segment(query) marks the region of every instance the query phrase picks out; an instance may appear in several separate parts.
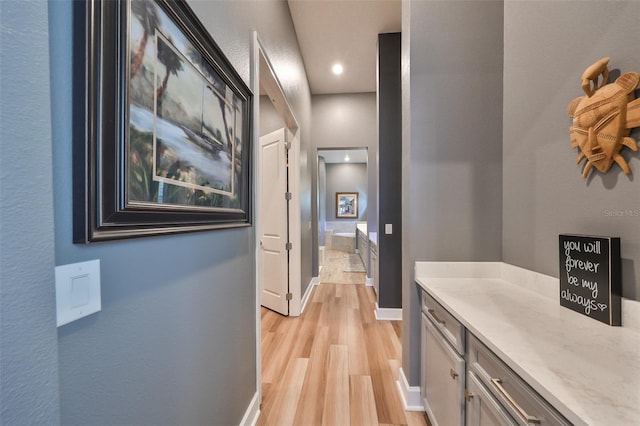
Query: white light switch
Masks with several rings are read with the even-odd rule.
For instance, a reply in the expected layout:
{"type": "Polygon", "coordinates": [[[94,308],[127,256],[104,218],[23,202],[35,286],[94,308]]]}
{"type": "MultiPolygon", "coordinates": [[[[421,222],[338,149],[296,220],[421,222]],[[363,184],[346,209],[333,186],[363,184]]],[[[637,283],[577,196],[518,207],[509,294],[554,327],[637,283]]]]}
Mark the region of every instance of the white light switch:
{"type": "Polygon", "coordinates": [[[392,224],[385,224],[385,234],[389,235],[392,234],[392,224]]]}
{"type": "Polygon", "coordinates": [[[57,313],[57,327],[81,318],[101,310],[100,277],[100,260],[93,260],[85,262],[59,266],[55,268],[56,301],[57,313]]]}

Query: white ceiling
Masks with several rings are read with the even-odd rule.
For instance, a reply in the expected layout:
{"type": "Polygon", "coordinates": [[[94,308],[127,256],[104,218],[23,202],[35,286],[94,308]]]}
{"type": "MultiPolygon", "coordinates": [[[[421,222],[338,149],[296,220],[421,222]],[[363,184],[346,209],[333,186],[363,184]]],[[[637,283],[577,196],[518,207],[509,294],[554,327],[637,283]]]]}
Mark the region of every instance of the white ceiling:
{"type": "Polygon", "coordinates": [[[401,0],[287,0],[296,31],[312,94],[376,92],[376,54],[378,33],[401,32],[401,0]],[[334,76],[331,71],[331,66],[337,62],[343,63],[344,73],[339,76],[334,76]]]}
{"type": "Polygon", "coordinates": [[[333,149],[329,150],[323,149],[318,150],[318,156],[324,158],[325,163],[329,164],[340,163],[367,163],[367,149],[361,148],[363,149],[333,149]],[[345,161],[345,158],[348,154],[349,161],[345,161]]]}

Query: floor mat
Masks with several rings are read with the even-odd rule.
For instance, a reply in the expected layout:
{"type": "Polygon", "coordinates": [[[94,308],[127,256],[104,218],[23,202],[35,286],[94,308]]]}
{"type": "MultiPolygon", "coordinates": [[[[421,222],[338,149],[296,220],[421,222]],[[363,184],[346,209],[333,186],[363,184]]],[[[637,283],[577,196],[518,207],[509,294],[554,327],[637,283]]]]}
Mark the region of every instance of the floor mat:
{"type": "Polygon", "coordinates": [[[366,272],[365,268],[359,255],[357,254],[349,254],[344,256],[344,272],[366,272]]]}

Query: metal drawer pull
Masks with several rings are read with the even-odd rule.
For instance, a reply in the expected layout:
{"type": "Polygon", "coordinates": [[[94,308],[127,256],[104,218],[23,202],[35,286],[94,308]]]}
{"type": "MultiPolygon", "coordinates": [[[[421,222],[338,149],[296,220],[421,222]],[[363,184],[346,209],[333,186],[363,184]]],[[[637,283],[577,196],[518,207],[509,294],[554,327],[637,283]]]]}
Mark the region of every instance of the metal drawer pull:
{"type": "Polygon", "coordinates": [[[498,378],[491,378],[491,381],[496,388],[508,401],[515,409],[524,420],[529,424],[540,424],[541,420],[537,417],[528,415],[524,409],[518,405],[508,392],[504,388],[501,384],[502,380],[498,378]]]}
{"type": "Polygon", "coordinates": [[[428,309],[428,313],[434,318],[437,323],[444,325],[445,323],[445,321],[440,319],[436,314],[434,309],[428,309]]]}
{"type": "Polygon", "coordinates": [[[454,380],[458,377],[458,373],[457,373],[452,369],[450,369],[450,375],[453,380],[454,380]]]}

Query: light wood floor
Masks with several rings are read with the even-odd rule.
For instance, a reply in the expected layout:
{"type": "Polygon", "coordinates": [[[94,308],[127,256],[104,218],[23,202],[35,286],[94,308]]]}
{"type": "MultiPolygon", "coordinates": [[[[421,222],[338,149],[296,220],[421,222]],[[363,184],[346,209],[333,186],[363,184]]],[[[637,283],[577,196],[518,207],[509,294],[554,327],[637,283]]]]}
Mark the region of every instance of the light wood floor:
{"type": "Polygon", "coordinates": [[[285,317],[263,308],[262,313],[262,381],[263,401],[258,425],[429,425],[426,416],[422,413],[404,411],[396,386],[401,360],[401,321],[377,321],[374,316],[375,295],[372,288],[364,286],[364,274],[359,284],[341,284],[322,282],[315,289],[301,317],[285,317]]]}

